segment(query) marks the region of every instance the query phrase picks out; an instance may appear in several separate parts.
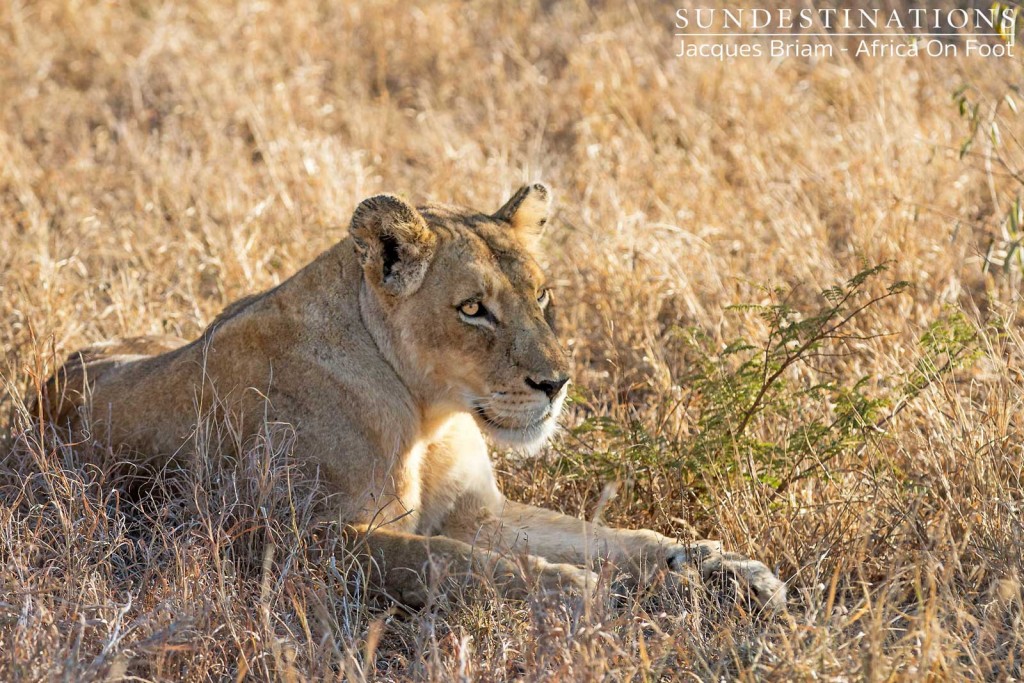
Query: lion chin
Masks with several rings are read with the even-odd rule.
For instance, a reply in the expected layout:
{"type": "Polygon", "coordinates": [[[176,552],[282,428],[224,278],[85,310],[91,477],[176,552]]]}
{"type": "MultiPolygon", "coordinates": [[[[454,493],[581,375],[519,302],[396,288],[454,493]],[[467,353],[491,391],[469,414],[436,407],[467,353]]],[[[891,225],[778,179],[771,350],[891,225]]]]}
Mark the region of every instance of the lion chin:
{"type": "Polygon", "coordinates": [[[535,455],[559,429],[559,417],[564,399],[559,398],[544,412],[540,418],[524,426],[513,427],[507,424],[502,424],[483,409],[478,407],[472,411],[474,419],[480,428],[496,445],[513,450],[525,455],[535,455]]]}

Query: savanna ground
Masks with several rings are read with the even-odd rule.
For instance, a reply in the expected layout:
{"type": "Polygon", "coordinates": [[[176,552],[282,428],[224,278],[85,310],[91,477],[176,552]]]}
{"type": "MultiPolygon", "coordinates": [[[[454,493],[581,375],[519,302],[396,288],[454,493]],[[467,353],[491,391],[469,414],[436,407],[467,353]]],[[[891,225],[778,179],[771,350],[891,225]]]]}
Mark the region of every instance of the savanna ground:
{"type": "Polygon", "coordinates": [[[1019,59],[676,60],[671,5],[628,3],[373,3],[13,0],[0,4],[0,421],[0,680],[120,678],[171,680],[302,679],[815,679],[1019,678],[1022,674],[1022,352],[1019,232],[1019,59]],[[653,528],[678,538],[713,537],[774,567],[790,586],[792,614],[772,620],[706,596],[643,599],[612,610],[602,603],[503,602],[484,592],[405,616],[367,599],[325,530],[309,520],[313,493],[291,481],[287,438],[262,440],[241,462],[168,477],[172,493],[140,506],[123,498],[104,444],[69,444],[29,415],[22,400],[71,349],[120,334],[171,333],[192,338],[235,297],[275,285],[341,236],[357,201],[380,190],[495,209],[518,183],[539,177],[553,185],[559,201],[544,247],[561,310],[561,334],[575,358],[575,388],[563,435],[536,458],[496,455],[508,495],[609,523],[653,528]],[[889,269],[848,283],[854,275],[879,263],[889,269]]]}

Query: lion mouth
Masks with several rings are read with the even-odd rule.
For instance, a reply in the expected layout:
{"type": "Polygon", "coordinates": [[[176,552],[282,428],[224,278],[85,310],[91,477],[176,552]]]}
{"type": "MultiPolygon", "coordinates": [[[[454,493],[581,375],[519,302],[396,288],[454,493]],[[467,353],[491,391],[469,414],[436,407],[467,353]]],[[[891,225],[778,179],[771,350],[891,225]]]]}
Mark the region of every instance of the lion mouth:
{"type": "Polygon", "coordinates": [[[527,431],[540,426],[552,416],[552,410],[549,405],[538,419],[524,426],[516,426],[510,425],[503,421],[490,415],[483,406],[478,405],[473,408],[473,413],[487,425],[494,428],[505,430],[520,430],[527,431]]]}
{"type": "Polygon", "coordinates": [[[487,434],[497,443],[519,450],[530,452],[535,451],[541,447],[553,433],[557,427],[553,408],[549,405],[537,419],[526,425],[511,425],[490,414],[483,406],[475,405],[472,411],[478,422],[487,434]]]}
{"type": "Polygon", "coordinates": [[[473,413],[485,423],[491,425],[498,426],[482,406],[475,406],[473,409],[473,413]]]}

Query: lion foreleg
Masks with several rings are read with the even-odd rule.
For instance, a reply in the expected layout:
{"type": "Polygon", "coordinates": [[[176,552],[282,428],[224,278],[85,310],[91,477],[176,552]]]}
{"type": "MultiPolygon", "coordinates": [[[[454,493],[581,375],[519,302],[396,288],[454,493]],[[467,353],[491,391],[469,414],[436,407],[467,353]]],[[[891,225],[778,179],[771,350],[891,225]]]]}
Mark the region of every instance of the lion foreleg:
{"type": "Polygon", "coordinates": [[[372,589],[408,606],[418,608],[427,604],[432,594],[462,587],[490,585],[502,596],[514,599],[524,599],[534,591],[581,591],[597,582],[593,573],[573,566],[552,563],[540,557],[524,557],[517,563],[490,550],[476,547],[459,540],[443,536],[427,536],[390,530],[385,527],[371,528],[364,525],[347,529],[348,547],[362,561],[365,575],[372,589]]]}
{"type": "Polygon", "coordinates": [[[721,542],[708,540],[681,543],[651,530],[619,529],[596,524],[538,507],[505,500],[500,512],[472,512],[465,508],[456,511],[445,526],[445,533],[485,548],[507,552],[521,552],[543,557],[550,561],[596,567],[606,562],[613,563],[627,583],[643,582],[660,571],[681,572],[696,568],[705,580],[723,574],[735,578],[745,585],[759,602],[774,609],[785,606],[785,587],[764,564],[733,553],[722,552],[721,542]]]}

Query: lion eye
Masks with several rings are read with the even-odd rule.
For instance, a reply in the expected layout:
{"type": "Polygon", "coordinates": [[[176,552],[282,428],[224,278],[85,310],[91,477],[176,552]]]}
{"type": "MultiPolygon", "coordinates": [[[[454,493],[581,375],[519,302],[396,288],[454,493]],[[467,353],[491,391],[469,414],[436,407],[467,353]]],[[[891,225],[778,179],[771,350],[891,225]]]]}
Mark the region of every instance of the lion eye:
{"type": "Polygon", "coordinates": [[[486,315],[486,310],[480,302],[476,301],[467,301],[459,306],[459,311],[464,315],[471,318],[482,317],[486,315]]]}
{"type": "Polygon", "coordinates": [[[541,309],[545,309],[548,305],[551,297],[549,289],[544,289],[538,297],[537,301],[541,309]]]}

